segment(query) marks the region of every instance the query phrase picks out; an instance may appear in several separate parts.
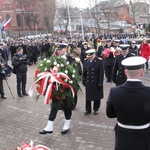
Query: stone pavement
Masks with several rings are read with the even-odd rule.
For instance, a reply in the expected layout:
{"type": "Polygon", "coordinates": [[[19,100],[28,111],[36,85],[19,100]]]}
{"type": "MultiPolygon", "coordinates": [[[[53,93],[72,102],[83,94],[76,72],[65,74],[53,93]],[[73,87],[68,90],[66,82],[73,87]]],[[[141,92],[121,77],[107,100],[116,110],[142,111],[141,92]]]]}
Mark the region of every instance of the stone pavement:
{"type": "MultiPolygon", "coordinates": [[[[38,132],[46,126],[50,109],[49,110],[49,105],[44,105],[42,96],[37,102],[35,99],[35,95],[31,98],[28,97],[18,98],[16,92],[16,79],[14,73],[7,81],[13,94],[15,99],[12,98],[11,94],[6,82],[4,80],[4,87],[7,98],[8,99],[4,100],[0,99],[0,150],[15,150],[16,147],[21,146],[22,142],[29,143],[31,139],[34,141],[34,145],[40,144],[44,145],[48,147],[52,150],[114,150],[114,131],[113,131],[116,120],[107,118],[105,112],[106,102],[110,88],[115,85],[112,83],[104,83],[104,98],[102,101],[101,107],[98,115],[94,116],[93,114],[86,116],[83,114],[84,110],[85,98],[84,93],[84,88],[81,84],[82,91],[79,92],[78,97],[78,101],[77,108],[73,112],[70,130],[67,135],[61,135],[60,131],[61,131],[63,126],[64,120],[64,115],[62,111],[59,111],[56,119],[54,123],[54,129],[53,134],[41,135],[38,132]]],[[[29,67],[28,75],[27,90],[28,90],[34,80],[34,72],[37,65],[33,65],[29,67]]],[[[150,85],[150,80],[144,77],[144,82],[146,85],[150,85]]]]}

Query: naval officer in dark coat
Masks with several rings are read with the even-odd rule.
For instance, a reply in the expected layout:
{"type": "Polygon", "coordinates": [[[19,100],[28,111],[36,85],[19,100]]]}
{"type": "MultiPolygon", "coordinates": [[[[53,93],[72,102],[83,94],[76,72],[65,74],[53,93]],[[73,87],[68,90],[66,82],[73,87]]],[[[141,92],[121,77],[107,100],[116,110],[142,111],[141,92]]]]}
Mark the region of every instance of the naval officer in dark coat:
{"type": "Polygon", "coordinates": [[[124,73],[124,69],[125,69],[123,65],[121,64],[122,60],[125,60],[123,59],[133,56],[135,56],[129,52],[129,45],[125,44],[121,44],[123,45],[120,45],[121,50],[122,50],[120,55],[119,55],[115,57],[115,61],[113,71],[113,81],[116,85],[117,86],[123,84],[126,80],[127,78],[125,74],[124,73]]]}
{"type": "Polygon", "coordinates": [[[122,64],[126,67],[125,71],[128,79],[125,83],[119,86],[115,87],[113,87],[110,91],[107,103],[106,112],[107,116],[110,118],[117,118],[117,123],[115,129],[115,150],[150,150],[150,87],[146,86],[142,84],[141,79],[144,73],[144,69],[143,68],[146,61],[145,58],[139,57],[140,56],[137,56],[133,57],[129,57],[122,61],[122,64]]]}
{"type": "Polygon", "coordinates": [[[91,49],[86,51],[87,57],[84,62],[83,67],[83,75],[82,80],[83,78],[83,84],[85,85],[86,91],[86,104],[85,109],[87,110],[83,113],[86,114],[86,115],[91,113],[91,101],[94,101],[93,109],[94,113],[92,114],[97,115],[98,113],[98,111],[100,107],[101,100],[103,97],[103,87],[104,71],[103,62],[102,58],[98,58],[95,53],[95,49],[91,49]]]}

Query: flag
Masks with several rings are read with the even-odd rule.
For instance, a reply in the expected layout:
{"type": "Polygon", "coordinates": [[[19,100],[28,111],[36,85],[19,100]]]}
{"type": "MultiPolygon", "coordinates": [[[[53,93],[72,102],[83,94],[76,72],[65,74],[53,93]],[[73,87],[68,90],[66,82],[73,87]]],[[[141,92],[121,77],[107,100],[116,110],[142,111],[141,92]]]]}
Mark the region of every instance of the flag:
{"type": "Polygon", "coordinates": [[[3,25],[4,29],[7,29],[12,18],[9,18],[3,25]]]}
{"type": "Polygon", "coordinates": [[[4,24],[7,20],[5,19],[2,23],[2,27],[4,24]]]}

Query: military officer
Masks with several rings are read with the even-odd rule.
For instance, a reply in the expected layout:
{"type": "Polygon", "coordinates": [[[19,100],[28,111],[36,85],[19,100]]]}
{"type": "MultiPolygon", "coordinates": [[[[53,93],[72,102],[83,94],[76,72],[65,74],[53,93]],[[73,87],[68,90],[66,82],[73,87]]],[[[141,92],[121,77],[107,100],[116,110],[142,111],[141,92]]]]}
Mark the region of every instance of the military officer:
{"type": "Polygon", "coordinates": [[[126,82],[120,86],[114,87],[110,90],[110,92],[107,103],[106,112],[107,116],[110,118],[117,118],[117,123],[115,127],[115,150],[150,150],[150,93],[150,87],[148,87],[142,84],[141,79],[144,73],[144,69],[143,68],[146,61],[146,59],[138,56],[134,56],[136,57],[131,57],[127,58],[122,61],[122,65],[126,67],[125,72],[128,78],[126,82]]]}
{"type": "Polygon", "coordinates": [[[127,44],[123,44],[121,45],[120,46],[121,50],[122,50],[120,55],[119,55],[115,57],[115,61],[113,71],[113,81],[116,85],[117,86],[123,84],[126,80],[127,78],[125,74],[124,73],[124,69],[125,69],[123,65],[121,63],[122,60],[128,57],[135,56],[129,52],[129,45],[127,44]]]}
{"type": "Polygon", "coordinates": [[[87,50],[86,53],[87,54],[86,58],[84,62],[83,69],[82,80],[84,86],[85,84],[86,95],[86,99],[85,110],[84,114],[87,115],[87,114],[91,114],[91,101],[94,101],[93,109],[94,113],[92,114],[97,115],[98,113],[98,111],[100,107],[101,100],[103,97],[103,87],[104,71],[102,58],[98,58],[95,53],[95,49],[89,49],[91,50],[87,50]]]}
{"type": "MultiPolygon", "coordinates": [[[[70,97],[68,97],[72,99],[72,103],[71,106],[68,106],[65,101],[61,104],[61,108],[64,112],[65,120],[63,128],[61,132],[61,134],[65,134],[69,131],[71,118],[72,114],[72,109],[76,106],[74,106],[76,102],[74,104],[74,100],[76,101],[77,96],[76,94],[75,99],[74,99],[70,97]]],[[[53,133],[53,124],[56,117],[59,109],[57,108],[51,108],[47,124],[45,128],[41,131],[40,130],[39,134],[49,134],[53,133]]],[[[67,52],[68,44],[66,43],[58,43],[57,49],[56,50],[58,54],[58,58],[59,57],[66,59],[71,63],[75,63],[75,59],[68,55],[67,56],[67,52]]],[[[56,102],[52,101],[52,105],[53,104],[56,102]]]]}
{"type": "Polygon", "coordinates": [[[136,41],[132,41],[131,44],[131,46],[129,48],[129,52],[130,52],[136,55],[136,56],[140,56],[139,50],[137,46],[136,45],[136,41]]]}
{"type": "Polygon", "coordinates": [[[85,52],[91,48],[88,46],[88,42],[83,42],[82,44],[83,46],[81,48],[80,59],[83,65],[84,61],[85,57],[86,59],[86,53],[85,52]]]}

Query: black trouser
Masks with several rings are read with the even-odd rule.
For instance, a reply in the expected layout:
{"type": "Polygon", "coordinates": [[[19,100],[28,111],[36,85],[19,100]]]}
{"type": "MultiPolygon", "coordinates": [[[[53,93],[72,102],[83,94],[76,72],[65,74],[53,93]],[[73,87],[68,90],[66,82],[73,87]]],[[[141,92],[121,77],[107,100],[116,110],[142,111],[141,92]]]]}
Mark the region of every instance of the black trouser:
{"type": "Polygon", "coordinates": [[[24,73],[16,73],[17,83],[17,94],[20,95],[22,94],[20,93],[25,94],[26,92],[26,83],[27,77],[27,73],[26,72],[24,73]],[[21,93],[21,91],[22,91],[22,92],[21,93]]]}
{"type": "MultiPolygon", "coordinates": [[[[93,110],[96,111],[98,111],[100,106],[101,101],[99,100],[95,101],[92,102],[94,102],[93,106],[93,110]]],[[[91,102],[93,101],[86,101],[86,111],[90,113],[91,113],[91,102]]]]}
{"type": "Polygon", "coordinates": [[[3,78],[0,77],[0,93],[2,98],[5,94],[4,93],[3,82],[3,78]]]}
{"type": "Polygon", "coordinates": [[[113,69],[113,65],[105,65],[105,75],[107,79],[108,82],[111,82],[112,80],[112,75],[113,69]]]}
{"type": "MultiPolygon", "coordinates": [[[[59,109],[56,109],[52,108],[49,115],[49,119],[50,121],[54,121],[56,117],[58,110],[59,109]]],[[[72,111],[71,109],[67,109],[69,110],[64,110],[65,119],[68,120],[70,120],[71,119],[72,111]]]]}
{"type": "Polygon", "coordinates": [[[145,64],[146,66],[147,71],[148,69],[148,67],[149,65],[147,60],[145,64]]]}

